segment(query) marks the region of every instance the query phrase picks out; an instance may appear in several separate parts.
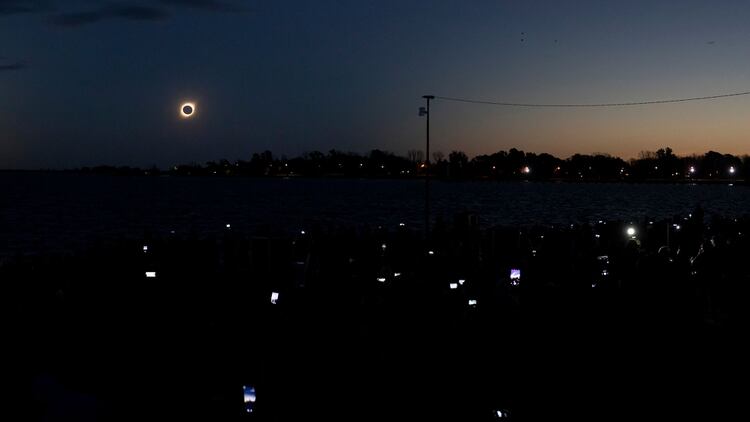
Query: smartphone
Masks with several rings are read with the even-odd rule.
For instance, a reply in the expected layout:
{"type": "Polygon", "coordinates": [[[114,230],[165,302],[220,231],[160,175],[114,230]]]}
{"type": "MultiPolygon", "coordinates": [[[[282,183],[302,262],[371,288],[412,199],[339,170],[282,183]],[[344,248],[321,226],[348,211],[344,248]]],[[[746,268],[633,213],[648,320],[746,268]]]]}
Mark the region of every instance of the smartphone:
{"type": "Polygon", "coordinates": [[[519,269],[511,269],[510,272],[510,284],[513,286],[518,286],[520,283],[521,274],[521,270],[519,269]]]}
{"type": "Polygon", "coordinates": [[[245,413],[253,413],[256,399],[256,395],[255,388],[252,386],[243,385],[244,405],[245,413]]]}

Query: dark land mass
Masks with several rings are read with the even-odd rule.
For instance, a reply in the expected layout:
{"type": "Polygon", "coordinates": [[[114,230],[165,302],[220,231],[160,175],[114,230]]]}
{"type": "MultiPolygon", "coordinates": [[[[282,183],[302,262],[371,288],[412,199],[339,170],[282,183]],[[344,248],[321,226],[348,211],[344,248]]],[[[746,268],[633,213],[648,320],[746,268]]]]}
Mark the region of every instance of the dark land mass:
{"type": "Polygon", "coordinates": [[[745,183],[745,175],[750,174],[750,156],[736,156],[710,151],[705,154],[682,157],[675,156],[669,147],[655,152],[643,151],[639,158],[628,161],[605,154],[589,155],[576,154],[566,159],[561,159],[548,154],[525,153],[516,149],[470,158],[462,151],[452,151],[447,158],[441,153],[435,153],[430,161],[426,162],[421,151],[411,150],[405,158],[386,151],[374,150],[365,155],[331,150],[326,154],[316,151],[294,158],[276,157],[269,151],[254,154],[250,160],[228,160],[210,161],[204,164],[193,163],[176,165],[166,170],[153,167],[146,169],[123,166],[105,166],[85,167],[65,171],[80,173],[140,176],[157,176],[161,175],[226,177],[233,176],[260,177],[335,177],[358,178],[423,178],[427,176],[443,180],[516,180],[598,182],[687,183],[745,183]]]}

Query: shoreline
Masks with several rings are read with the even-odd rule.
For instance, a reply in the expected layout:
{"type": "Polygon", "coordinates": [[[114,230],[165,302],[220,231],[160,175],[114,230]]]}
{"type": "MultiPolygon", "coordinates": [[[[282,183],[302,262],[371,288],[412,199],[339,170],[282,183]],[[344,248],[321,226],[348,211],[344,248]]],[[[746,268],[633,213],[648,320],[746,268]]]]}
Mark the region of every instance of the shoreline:
{"type": "MultiPolygon", "coordinates": [[[[144,171],[140,174],[136,173],[99,172],[73,170],[56,170],[40,169],[36,170],[22,169],[0,169],[0,174],[65,174],[95,176],[135,177],[163,177],[186,178],[215,179],[230,179],[237,178],[241,179],[272,180],[284,179],[289,180],[381,180],[425,181],[425,176],[414,176],[352,177],[344,175],[331,174],[318,176],[282,174],[267,176],[237,175],[214,175],[154,174],[144,171]]],[[[748,184],[747,179],[732,178],[710,179],[703,178],[699,179],[588,179],[562,178],[490,178],[486,177],[478,178],[455,178],[431,177],[429,181],[438,182],[486,182],[509,183],[559,183],[582,184],[586,183],[619,184],[655,184],[736,185],[743,186],[748,184]]]]}

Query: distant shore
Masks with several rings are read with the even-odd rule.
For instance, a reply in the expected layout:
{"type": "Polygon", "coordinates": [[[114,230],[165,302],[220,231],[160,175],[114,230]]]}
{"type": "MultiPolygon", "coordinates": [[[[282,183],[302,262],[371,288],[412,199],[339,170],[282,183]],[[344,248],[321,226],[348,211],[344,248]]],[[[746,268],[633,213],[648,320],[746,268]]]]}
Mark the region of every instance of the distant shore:
{"type": "MultiPolygon", "coordinates": [[[[40,169],[33,170],[25,169],[0,169],[0,174],[25,173],[42,173],[47,174],[52,173],[86,175],[113,176],[148,177],[177,177],[222,178],[281,179],[309,179],[388,180],[425,180],[425,175],[405,176],[400,175],[362,176],[353,176],[342,174],[305,175],[299,174],[278,174],[261,176],[253,175],[242,175],[176,174],[168,172],[155,172],[147,170],[127,171],[108,171],[40,169]]],[[[431,175],[430,180],[434,181],[457,182],[529,182],[552,183],[615,183],[638,184],[691,184],[740,185],[746,185],[747,181],[743,178],[697,178],[693,179],[679,178],[610,178],[606,179],[582,178],[541,178],[537,177],[519,178],[493,178],[489,177],[467,178],[450,178],[431,175]]]]}
{"type": "Polygon", "coordinates": [[[387,179],[422,179],[426,177],[443,180],[547,181],[620,183],[625,182],[645,183],[744,184],[746,175],[750,174],[750,155],[738,156],[711,151],[701,155],[678,156],[668,147],[653,151],[642,151],[637,158],[627,160],[606,154],[575,154],[563,160],[548,153],[532,153],[514,149],[469,158],[463,151],[453,151],[447,156],[439,151],[426,158],[421,150],[410,150],[406,156],[400,156],[391,152],[375,149],[365,154],[332,150],[327,153],[316,151],[305,153],[296,157],[276,156],[270,151],[252,154],[249,160],[238,159],[234,161],[224,159],[202,163],[193,162],[173,165],[163,170],[155,165],[145,168],[126,166],[100,165],[60,170],[45,170],[70,173],[142,176],[160,176],[164,175],[185,176],[232,177],[387,179]]]}

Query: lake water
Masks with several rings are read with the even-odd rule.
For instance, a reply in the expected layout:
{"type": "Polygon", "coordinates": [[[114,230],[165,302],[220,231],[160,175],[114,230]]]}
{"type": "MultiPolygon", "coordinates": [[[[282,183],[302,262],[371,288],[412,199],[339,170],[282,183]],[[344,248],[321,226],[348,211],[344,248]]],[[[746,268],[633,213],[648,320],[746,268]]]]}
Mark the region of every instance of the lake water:
{"type": "MultiPolygon", "coordinates": [[[[0,254],[41,251],[64,251],[89,244],[94,239],[125,236],[142,236],[147,230],[158,234],[174,232],[220,233],[230,223],[233,230],[251,230],[264,225],[291,231],[306,227],[315,222],[396,227],[401,222],[419,228],[423,223],[424,201],[424,182],[416,180],[281,179],[224,178],[129,177],[44,173],[21,173],[7,172],[0,175],[0,254]]],[[[699,203],[708,215],[716,213],[726,216],[742,215],[750,211],[750,190],[744,186],[672,184],[440,182],[432,181],[433,216],[443,215],[448,222],[456,212],[469,211],[479,215],[482,226],[581,223],[604,219],[639,220],[647,216],[656,219],[689,212],[699,203]]]]}

